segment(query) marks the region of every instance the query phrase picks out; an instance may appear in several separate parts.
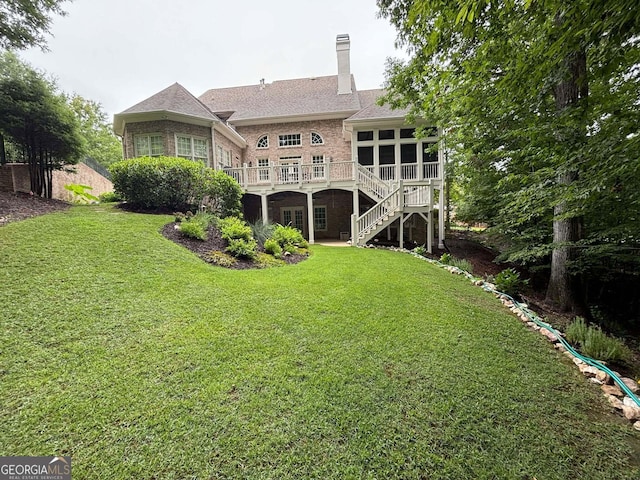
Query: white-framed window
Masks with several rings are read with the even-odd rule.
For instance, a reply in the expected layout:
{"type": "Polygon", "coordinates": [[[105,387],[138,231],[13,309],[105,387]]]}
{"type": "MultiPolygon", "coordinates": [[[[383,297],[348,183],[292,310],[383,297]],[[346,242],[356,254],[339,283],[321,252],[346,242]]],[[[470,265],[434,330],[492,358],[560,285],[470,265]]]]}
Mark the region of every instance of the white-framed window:
{"type": "Polygon", "coordinates": [[[282,134],[278,136],[278,143],[279,147],[283,147],[300,146],[301,144],[301,134],[282,134]]]}
{"type": "Polygon", "coordinates": [[[314,206],[313,210],[314,228],[317,231],[327,231],[327,215],[326,206],[314,206]]]}
{"type": "Polygon", "coordinates": [[[263,182],[267,182],[270,178],[269,173],[270,172],[269,167],[269,158],[257,158],[258,173],[258,177],[259,181],[263,182]]]}
{"type": "Polygon", "coordinates": [[[323,179],[325,176],[325,164],[324,166],[325,160],[324,155],[316,155],[312,156],[312,169],[313,179],[323,179]]]}
{"type": "Polygon", "coordinates": [[[216,161],[219,166],[222,166],[223,164],[223,158],[222,160],[223,154],[223,147],[220,145],[216,145],[216,161]]]}
{"type": "Polygon", "coordinates": [[[194,137],[186,135],[176,135],[176,153],[178,157],[201,161],[207,164],[208,156],[208,149],[207,140],[203,138],[194,137]]]}
{"type": "Polygon", "coordinates": [[[258,140],[256,146],[256,148],[261,149],[265,149],[269,147],[269,140],[268,135],[262,135],[258,140]]]}
{"type": "Polygon", "coordinates": [[[231,167],[231,151],[229,150],[224,150],[223,153],[223,166],[227,167],[231,167]]]}
{"type": "Polygon", "coordinates": [[[316,132],[311,132],[310,137],[310,141],[311,145],[323,145],[324,143],[323,137],[318,133],[316,132]]]}
{"type": "Polygon", "coordinates": [[[135,156],[139,157],[146,156],[160,156],[164,154],[163,136],[160,134],[150,134],[146,135],[134,135],[134,144],[135,156]]]}

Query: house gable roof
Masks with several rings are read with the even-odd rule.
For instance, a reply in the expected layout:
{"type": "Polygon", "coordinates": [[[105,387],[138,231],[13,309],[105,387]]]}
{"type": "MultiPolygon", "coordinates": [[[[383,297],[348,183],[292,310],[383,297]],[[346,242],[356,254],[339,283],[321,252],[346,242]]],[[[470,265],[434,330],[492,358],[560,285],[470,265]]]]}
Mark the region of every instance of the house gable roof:
{"type": "Polygon", "coordinates": [[[338,95],[338,75],[276,81],[271,83],[237,87],[214,89],[210,89],[198,98],[213,112],[218,112],[225,116],[232,112],[227,121],[232,123],[247,120],[274,119],[287,117],[329,115],[334,114],[345,118],[361,109],[360,99],[356,91],[353,76],[351,78],[353,93],[338,95]]]}
{"type": "Polygon", "coordinates": [[[172,85],[122,112],[118,115],[160,112],[170,112],[210,120],[219,120],[217,116],[207,108],[204,104],[181,85],[177,82],[172,85]]]}

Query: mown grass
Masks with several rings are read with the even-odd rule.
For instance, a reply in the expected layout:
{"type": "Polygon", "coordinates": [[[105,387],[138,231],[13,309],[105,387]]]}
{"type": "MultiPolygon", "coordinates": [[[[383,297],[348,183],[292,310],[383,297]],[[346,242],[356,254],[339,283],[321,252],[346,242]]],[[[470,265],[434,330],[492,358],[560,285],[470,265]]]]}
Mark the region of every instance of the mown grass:
{"type": "Polygon", "coordinates": [[[74,478],[199,479],[229,478],[408,479],[512,478],[516,479],[639,478],[640,435],[611,413],[599,393],[540,337],[528,331],[490,296],[463,280],[407,255],[387,251],[314,247],[312,257],[299,265],[264,270],[234,271],[207,265],[191,253],[164,239],[158,232],[170,217],[129,214],[107,207],[75,207],[69,211],[0,227],[0,304],[2,308],[0,336],[0,455],[72,455],[74,478]]]}

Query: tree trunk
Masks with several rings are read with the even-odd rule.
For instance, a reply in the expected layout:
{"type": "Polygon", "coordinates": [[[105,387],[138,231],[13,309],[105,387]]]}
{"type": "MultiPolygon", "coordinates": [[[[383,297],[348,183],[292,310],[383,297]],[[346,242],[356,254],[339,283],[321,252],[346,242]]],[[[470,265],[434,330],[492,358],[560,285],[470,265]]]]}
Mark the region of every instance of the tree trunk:
{"type": "MultiPolygon", "coordinates": [[[[546,301],[563,311],[583,312],[582,293],[578,287],[579,283],[579,278],[571,273],[569,267],[576,254],[575,244],[581,239],[581,218],[577,216],[565,218],[568,208],[566,200],[561,200],[554,208],[553,233],[553,247],[551,263],[551,272],[546,295],[546,301]]],[[[567,108],[576,108],[581,99],[586,101],[588,93],[588,87],[586,75],[586,56],[584,52],[578,52],[565,57],[564,66],[567,73],[566,78],[558,83],[554,89],[554,94],[558,115],[562,114],[567,108]]],[[[563,130],[557,132],[558,141],[577,148],[576,142],[585,137],[586,131],[584,125],[573,125],[569,123],[563,130]]],[[[565,159],[565,165],[560,167],[556,180],[561,189],[563,195],[579,177],[577,167],[567,164],[565,159]]]]}
{"type": "Polygon", "coordinates": [[[0,165],[3,165],[7,163],[5,145],[4,138],[2,134],[0,132],[0,165]]]}

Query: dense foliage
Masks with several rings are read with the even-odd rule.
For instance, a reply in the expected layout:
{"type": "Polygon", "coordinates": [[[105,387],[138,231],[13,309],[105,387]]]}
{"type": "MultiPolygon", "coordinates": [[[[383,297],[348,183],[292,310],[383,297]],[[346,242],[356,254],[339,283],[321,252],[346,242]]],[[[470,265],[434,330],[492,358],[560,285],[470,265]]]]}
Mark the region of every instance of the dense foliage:
{"type": "Polygon", "coordinates": [[[203,196],[202,203],[207,207],[209,211],[222,218],[230,216],[240,216],[242,213],[242,205],[241,200],[243,193],[242,189],[235,179],[221,170],[216,170],[208,168],[204,170],[203,177],[203,196]]]}
{"type": "Polygon", "coordinates": [[[447,127],[446,144],[451,150],[461,201],[456,211],[461,219],[485,222],[509,247],[503,258],[546,269],[549,281],[546,299],[564,309],[580,309],[584,302],[593,303],[603,299],[593,294],[604,290],[588,286],[595,280],[620,279],[636,281],[640,265],[640,110],[637,106],[640,99],[640,5],[632,0],[598,1],[525,0],[504,2],[474,1],[378,0],[381,11],[398,29],[400,43],[406,46],[411,57],[407,62],[389,61],[386,100],[394,106],[411,107],[412,113],[447,127]]]}
{"type": "Polygon", "coordinates": [[[257,250],[258,246],[257,242],[253,237],[251,227],[243,220],[232,216],[221,219],[218,223],[222,238],[227,241],[227,246],[226,251],[235,257],[241,258],[245,258],[253,260],[257,257],[257,250]]]}
{"type": "Polygon", "coordinates": [[[168,157],[141,157],[113,163],[109,168],[114,186],[114,191],[119,194],[132,206],[148,209],[162,209],[187,210],[197,205],[198,201],[198,193],[201,189],[203,166],[192,161],[180,158],[168,157]]]}
{"type": "Polygon", "coordinates": [[[210,213],[222,217],[240,209],[242,190],[233,178],[220,171],[214,171],[200,163],[178,157],[141,157],[120,161],[112,164],[109,168],[116,193],[120,195],[132,206],[145,209],[188,210],[198,208],[203,202],[212,207],[210,213]]]}
{"type": "Polygon", "coordinates": [[[86,155],[96,161],[103,166],[107,167],[111,164],[122,159],[122,144],[118,138],[113,132],[111,123],[103,109],[101,104],[92,100],[85,99],[81,96],[76,94],[67,99],[68,104],[78,120],[82,137],[86,140],[86,155]]]}
{"type": "Polygon", "coordinates": [[[273,240],[280,246],[283,252],[294,253],[300,249],[306,249],[310,246],[299,230],[293,227],[276,224],[273,230],[271,238],[273,240]]]}
{"type": "Polygon", "coordinates": [[[0,4],[0,48],[6,48],[23,49],[34,46],[45,48],[46,44],[45,35],[49,30],[52,15],[66,15],[60,5],[67,0],[3,0],[0,4]]]}
{"type": "Polygon", "coordinates": [[[11,152],[13,161],[28,163],[31,181],[31,190],[34,194],[50,198],[52,193],[52,172],[67,165],[77,163],[82,157],[85,147],[78,121],[69,107],[64,96],[58,92],[54,83],[9,52],[0,55],[0,163],[7,161],[7,151],[11,152]],[[5,140],[9,147],[5,150],[5,140]]]}

